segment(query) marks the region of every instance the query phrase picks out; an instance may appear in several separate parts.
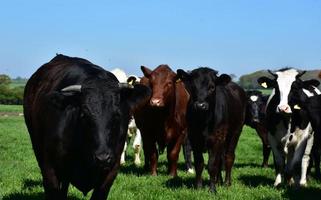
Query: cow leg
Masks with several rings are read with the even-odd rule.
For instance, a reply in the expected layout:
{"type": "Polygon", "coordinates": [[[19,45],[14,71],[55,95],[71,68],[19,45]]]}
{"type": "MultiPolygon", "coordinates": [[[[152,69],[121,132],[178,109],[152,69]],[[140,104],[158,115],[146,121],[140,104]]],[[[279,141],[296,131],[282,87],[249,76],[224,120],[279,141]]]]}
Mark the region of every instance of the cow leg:
{"type": "Polygon", "coordinates": [[[310,154],[313,146],[313,142],[314,138],[313,135],[309,135],[308,137],[306,146],[302,160],[301,167],[301,173],[300,186],[306,186],[307,184],[306,176],[307,172],[308,164],[309,164],[310,154]]]}
{"type": "Polygon", "coordinates": [[[176,177],[177,175],[177,163],[181,146],[184,136],[185,135],[180,135],[179,138],[173,141],[168,145],[167,150],[168,168],[169,175],[176,177]]]}
{"type": "Polygon", "coordinates": [[[218,180],[220,173],[221,155],[223,151],[223,145],[221,144],[215,144],[214,143],[213,148],[209,149],[209,155],[208,166],[208,170],[210,177],[210,191],[212,192],[216,192],[216,184],[218,180]]]}
{"type": "Polygon", "coordinates": [[[157,176],[157,170],[158,158],[158,154],[157,149],[155,144],[152,145],[151,154],[151,173],[153,176],[157,176]]]}
{"type": "Polygon", "coordinates": [[[263,144],[263,160],[262,167],[267,168],[268,166],[268,162],[271,150],[271,147],[269,145],[263,144]]]}
{"type": "Polygon", "coordinates": [[[149,141],[151,142],[143,142],[144,151],[145,161],[145,167],[144,167],[146,171],[150,171],[151,173],[151,175],[156,176],[157,174],[157,167],[158,155],[156,146],[155,142],[149,141]]]}
{"type": "Polygon", "coordinates": [[[269,132],[268,135],[269,142],[271,146],[273,154],[275,170],[276,172],[276,178],[274,184],[275,187],[279,186],[279,185],[282,181],[282,175],[284,171],[285,161],[285,159],[282,152],[280,152],[284,149],[279,149],[278,146],[279,142],[277,142],[273,135],[272,136],[269,132]]]}
{"type": "Polygon", "coordinates": [[[193,148],[194,162],[195,169],[196,175],[196,188],[201,188],[202,186],[202,173],[204,166],[204,157],[203,159],[202,151],[197,149],[198,150],[194,149],[193,148]]]}
{"type": "Polygon", "coordinates": [[[183,152],[185,163],[186,170],[190,173],[194,174],[194,170],[192,166],[192,160],[191,156],[192,152],[191,145],[188,137],[187,137],[184,142],[183,145],[183,152]]]}
{"type": "Polygon", "coordinates": [[[59,181],[57,177],[54,169],[50,167],[45,167],[43,171],[42,169],[43,179],[43,183],[45,194],[45,199],[48,200],[53,200],[60,199],[62,200],[67,199],[67,195],[69,183],[67,182],[63,182],[59,181]]]}
{"type": "Polygon", "coordinates": [[[152,176],[153,175],[156,176],[157,174],[157,166],[158,154],[156,146],[156,142],[155,138],[151,137],[150,133],[154,133],[151,131],[145,130],[141,130],[142,132],[143,145],[144,159],[145,163],[144,164],[144,170],[146,171],[150,171],[152,176]]]}
{"type": "Polygon", "coordinates": [[[222,164],[223,164],[222,160],[223,160],[221,155],[219,166],[219,171],[217,175],[217,183],[221,185],[223,184],[222,169],[222,164]]]}
{"type": "Polygon", "coordinates": [[[314,143],[312,149],[312,157],[311,162],[309,163],[313,162],[312,160],[314,160],[314,162],[316,177],[319,180],[321,180],[320,165],[320,153],[321,139],[319,135],[315,133],[314,138],[315,136],[314,141],[314,143]]]}
{"type": "Polygon", "coordinates": [[[127,141],[125,141],[124,147],[121,155],[120,164],[123,165],[125,164],[125,156],[127,148],[127,141]]]}
{"type": "MultiPolygon", "coordinates": [[[[242,130],[242,125],[240,128],[236,129],[237,130],[233,133],[232,134],[233,137],[230,139],[230,143],[228,145],[225,155],[225,169],[226,173],[225,178],[225,184],[226,186],[230,186],[231,184],[231,178],[232,168],[234,164],[235,156],[235,151],[240,134],[242,130]]],[[[227,131],[226,129],[225,131],[227,131]]]]}
{"type": "Polygon", "coordinates": [[[271,148],[268,142],[267,134],[268,134],[266,129],[261,125],[258,124],[256,127],[256,131],[258,134],[262,142],[263,152],[263,160],[262,167],[268,167],[268,161],[271,150],[271,148]]]}
{"type": "Polygon", "coordinates": [[[134,151],[134,162],[136,166],[139,166],[141,163],[140,154],[142,143],[141,134],[138,128],[136,131],[136,135],[134,139],[133,145],[134,151]]]}

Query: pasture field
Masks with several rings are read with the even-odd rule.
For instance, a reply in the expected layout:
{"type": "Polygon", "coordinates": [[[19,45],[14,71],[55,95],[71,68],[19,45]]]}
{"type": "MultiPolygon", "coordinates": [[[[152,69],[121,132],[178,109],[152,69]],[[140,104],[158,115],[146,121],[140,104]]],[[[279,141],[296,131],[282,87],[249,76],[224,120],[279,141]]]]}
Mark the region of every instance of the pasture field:
{"type": "MultiPolygon", "coordinates": [[[[273,188],[274,176],[274,171],[272,167],[272,155],[270,158],[270,167],[264,169],[260,167],[262,156],[261,143],[254,130],[244,126],[238,145],[236,155],[236,161],[233,170],[232,187],[218,186],[217,194],[208,193],[208,175],[205,169],[203,173],[205,187],[199,190],[193,189],[194,176],[184,172],[183,161],[183,157],[181,153],[180,157],[178,174],[180,178],[173,179],[166,175],[166,154],[160,155],[159,174],[156,178],[145,173],[141,167],[134,167],[132,160],[133,151],[129,151],[129,158],[126,165],[122,166],[109,194],[109,199],[130,200],[136,199],[139,200],[155,200],[182,199],[186,200],[221,199],[235,200],[256,199],[268,200],[271,199],[321,199],[321,183],[317,182],[313,177],[309,180],[307,188],[296,189],[285,186],[277,189],[273,188]]],[[[24,200],[43,199],[43,191],[40,172],[33,153],[28,133],[25,126],[23,116],[14,115],[0,116],[0,199],[7,200],[24,200]]],[[[75,187],[70,187],[68,195],[70,199],[76,200],[89,199],[89,193],[85,198],[75,187]]],[[[0,112],[22,112],[22,106],[0,106],[0,112]]]]}

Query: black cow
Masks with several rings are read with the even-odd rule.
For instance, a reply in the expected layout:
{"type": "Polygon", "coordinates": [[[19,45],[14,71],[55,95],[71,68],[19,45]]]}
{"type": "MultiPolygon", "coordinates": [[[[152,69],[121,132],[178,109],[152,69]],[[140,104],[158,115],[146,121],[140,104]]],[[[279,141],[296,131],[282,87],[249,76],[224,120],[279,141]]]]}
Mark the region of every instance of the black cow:
{"type": "Polygon", "coordinates": [[[49,62],[40,67],[32,76],[27,83],[24,95],[24,112],[25,120],[31,139],[33,147],[43,178],[43,184],[45,192],[45,199],[66,199],[69,183],[73,185],[85,194],[94,189],[91,199],[106,199],[111,186],[117,174],[120,157],[125,140],[131,111],[148,99],[151,92],[147,87],[140,85],[130,88],[120,88],[116,77],[112,74],[84,59],[58,55],[49,62]]]}
{"type": "Polygon", "coordinates": [[[268,142],[268,134],[266,126],[265,114],[266,104],[268,99],[268,95],[263,95],[261,91],[255,90],[251,90],[246,92],[247,94],[247,106],[246,113],[245,124],[256,130],[262,142],[263,152],[263,158],[262,167],[268,167],[268,161],[271,150],[271,148],[268,142]]]}
{"type": "Polygon", "coordinates": [[[221,177],[221,165],[224,164],[226,172],[225,184],[231,185],[231,172],[235,157],[235,149],[244,123],[246,104],[246,95],[244,90],[236,84],[232,82],[230,76],[224,74],[217,76],[218,72],[208,68],[199,68],[187,73],[181,69],[177,70],[178,77],[183,81],[191,97],[190,98],[187,111],[188,135],[190,139],[193,151],[194,157],[196,176],[196,187],[202,187],[202,172],[204,165],[204,161],[202,153],[207,150],[209,154],[208,169],[210,176],[210,191],[216,191],[216,184],[221,177]]]}

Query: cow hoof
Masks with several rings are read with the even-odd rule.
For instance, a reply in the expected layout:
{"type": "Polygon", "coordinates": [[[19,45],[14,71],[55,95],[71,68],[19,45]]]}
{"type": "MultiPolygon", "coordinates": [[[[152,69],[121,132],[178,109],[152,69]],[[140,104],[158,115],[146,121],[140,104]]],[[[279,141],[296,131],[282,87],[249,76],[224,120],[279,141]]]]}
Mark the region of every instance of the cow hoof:
{"type": "Polygon", "coordinates": [[[120,161],[120,165],[122,165],[122,166],[126,164],[126,162],[124,161],[120,161]]]}
{"type": "Polygon", "coordinates": [[[202,182],[198,182],[200,183],[196,183],[195,187],[197,188],[195,189],[201,189],[202,187],[202,182]]]}
{"type": "Polygon", "coordinates": [[[261,167],[264,168],[268,168],[268,164],[262,164],[261,167]]]}
{"type": "Polygon", "coordinates": [[[186,171],[191,174],[195,174],[195,170],[192,168],[190,168],[186,171]]]}
{"type": "Polygon", "coordinates": [[[294,185],[295,182],[293,178],[291,178],[288,182],[288,183],[290,186],[294,185]]]}
{"type": "Polygon", "coordinates": [[[282,181],[281,176],[281,174],[278,174],[276,178],[274,183],[274,187],[276,187],[276,188],[280,186],[282,181]]]}
{"type": "Polygon", "coordinates": [[[173,177],[173,178],[177,177],[177,172],[170,172],[169,175],[173,177]]]}
{"type": "Polygon", "coordinates": [[[215,184],[216,183],[212,182],[210,184],[210,190],[208,190],[212,193],[216,193],[215,194],[217,193],[215,184]]]}
{"type": "Polygon", "coordinates": [[[209,192],[210,191],[212,193],[217,194],[217,191],[215,186],[210,186],[209,192]]]}
{"type": "Polygon", "coordinates": [[[274,187],[277,188],[279,188],[281,185],[281,183],[274,183],[274,187]]]}
{"type": "Polygon", "coordinates": [[[304,183],[300,183],[300,187],[304,187],[303,188],[307,187],[307,183],[306,182],[304,183]]]}
{"type": "Polygon", "coordinates": [[[141,161],[135,161],[134,163],[137,167],[141,165],[141,161]]]}

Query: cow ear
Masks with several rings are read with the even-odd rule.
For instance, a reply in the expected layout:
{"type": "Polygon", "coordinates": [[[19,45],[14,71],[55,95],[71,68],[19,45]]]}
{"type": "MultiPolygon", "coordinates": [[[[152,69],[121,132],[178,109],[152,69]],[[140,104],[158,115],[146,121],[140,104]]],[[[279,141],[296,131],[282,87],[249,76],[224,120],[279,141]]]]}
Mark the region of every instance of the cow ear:
{"type": "Polygon", "coordinates": [[[145,77],[149,78],[152,72],[153,71],[148,68],[144,66],[141,66],[141,70],[143,73],[145,77]]]}
{"type": "Polygon", "coordinates": [[[229,83],[231,81],[231,77],[230,76],[226,74],[223,74],[219,76],[216,81],[216,84],[221,85],[225,85],[229,83]]]}
{"type": "Polygon", "coordinates": [[[120,94],[121,102],[126,104],[130,110],[132,115],[136,110],[137,110],[143,106],[147,103],[151,96],[151,89],[141,84],[135,84],[133,88],[121,88],[120,90],[120,94]]]}
{"type": "Polygon", "coordinates": [[[190,78],[190,74],[186,72],[182,69],[178,69],[177,71],[176,80],[184,80],[182,81],[187,80],[190,78]]]}
{"type": "Polygon", "coordinates": [[[321,84],[320,83],[318,80],[314,79],[310,79],[310,80],[303,81],[303,86],[304,88],[308,88],[312,86],[317,87],[321,84]]]}
{"type": "Polygon", "coordinates": [[[260,77],[257,81],[260,86],[264,88],[270,88],[274,87],[274,80],[271,79],[267,77],[263,76],[264,77],[260,77]]]}

